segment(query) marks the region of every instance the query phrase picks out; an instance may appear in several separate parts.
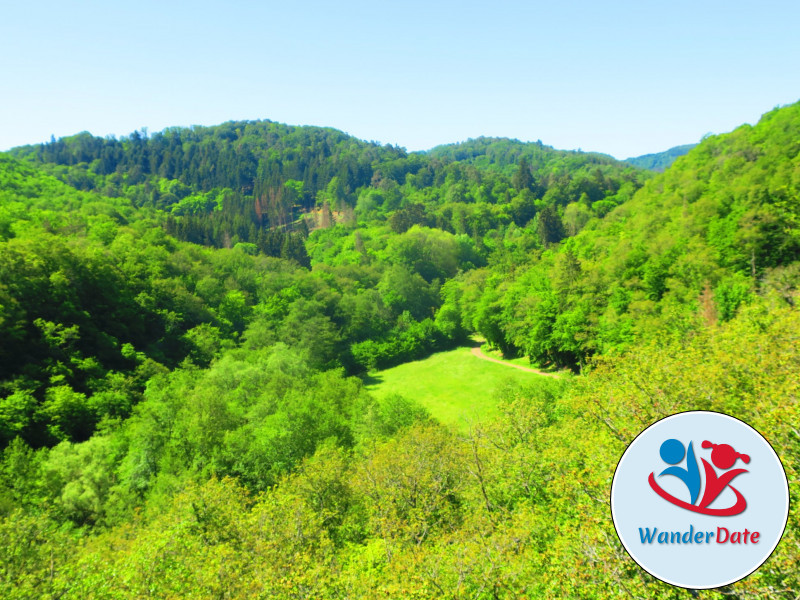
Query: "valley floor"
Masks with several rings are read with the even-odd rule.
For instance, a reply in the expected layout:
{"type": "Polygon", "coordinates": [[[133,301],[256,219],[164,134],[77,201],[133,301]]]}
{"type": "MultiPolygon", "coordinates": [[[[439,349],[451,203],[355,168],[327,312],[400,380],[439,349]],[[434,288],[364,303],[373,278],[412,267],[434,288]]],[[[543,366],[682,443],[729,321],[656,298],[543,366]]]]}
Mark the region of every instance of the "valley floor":
{"type": "Polygon", "coordinates": [[[491,418],[498,414],[499,395],[503,387],[516,384],[528,384],[543,376],[551,377],[556,375],[540,371],[517,364],[521,360],[509,361],[485,355],[480,346],[470,345],[434,354],[425,359],[404,364],[370,374],[365,379],[366,388],[378,397],[396,394],[419,403],[427,409],[433,417],[444,424],[451,425],[464,431],[473,423],[491,418]]]}

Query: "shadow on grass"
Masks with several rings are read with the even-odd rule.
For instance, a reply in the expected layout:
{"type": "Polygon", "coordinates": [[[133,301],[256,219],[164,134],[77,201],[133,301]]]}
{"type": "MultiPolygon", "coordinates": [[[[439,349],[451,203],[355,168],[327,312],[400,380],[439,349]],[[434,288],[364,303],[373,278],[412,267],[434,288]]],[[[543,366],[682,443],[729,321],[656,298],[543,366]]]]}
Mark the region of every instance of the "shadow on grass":
{"type": "Polygon", "coordinates": [[[380,375],[376,373],[371,374],[367,374],[361,375],[361,379],[365,386],[370,386],[377,385],[383,382],[384,378],[380,375]]]}

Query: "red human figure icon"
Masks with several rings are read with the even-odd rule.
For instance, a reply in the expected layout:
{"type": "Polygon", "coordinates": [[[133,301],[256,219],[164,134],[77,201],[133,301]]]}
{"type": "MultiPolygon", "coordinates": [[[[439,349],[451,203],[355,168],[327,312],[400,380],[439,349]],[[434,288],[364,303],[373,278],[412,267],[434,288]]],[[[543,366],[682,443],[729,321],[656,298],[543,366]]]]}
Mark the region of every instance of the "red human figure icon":
{"type": "MultiPolygon", "coordinates": [[[[701,459],[704,467],[706,478],[705,491],[699,507],[704,508],[711,504],[736,476],[749,471],[745,469],[736,469],[726,472],[719,476],[714,469],[705,459],[701,459]]],[[[712,448],[711,459],[714,465],[720,469],[728,469],[734,465],[737,460],[741,459],[744,463],[749,464],[751,458],[746,454],[738,453],[729,444],[714,444],[707,440],[702,442],[702,449],[712,448]]],[[[734,508],[740,508],[735,514],[742,512],[746,506],[746,501],[737,489],[730,486],[732,491],[736,494],[737,502],[734,508]]]]}

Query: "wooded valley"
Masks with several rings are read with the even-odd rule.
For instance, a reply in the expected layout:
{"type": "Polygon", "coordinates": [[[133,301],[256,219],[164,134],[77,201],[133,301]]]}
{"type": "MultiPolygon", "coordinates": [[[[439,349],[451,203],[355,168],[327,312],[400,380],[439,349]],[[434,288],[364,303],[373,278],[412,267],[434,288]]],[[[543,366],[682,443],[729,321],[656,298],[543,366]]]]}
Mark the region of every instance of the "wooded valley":
{"type": "Polygon", "coordinates": [[[610,522],[608,493],[616,462],[627,445],[644,427],[673,412],[696,409],[726,412],[756,427],[778,452],[790,483],[792,507],[784,539],[760,571],[726,588],[696,592],[699,598],[797,598],[800,593],[800,534],[798,484],[800,461],[800,103],[767,112],[760,121],[645,163],[659,173],[605,156],[498,138],[480,138],[419,152],[359,140],[333,129],[250,121],[102,138],[85,133],[0,154],[0,596],[11,599],[268,598],[677,598],[691,595],[645,574],[625,553],[610,522]],[[499,356],[558,376],[528,373],[463,393],[465,404],[491,403],[490,416],[454,426],[437,420],[419,397],[366,389],[387,369],[467,346],[482,339],[499,356]]]}

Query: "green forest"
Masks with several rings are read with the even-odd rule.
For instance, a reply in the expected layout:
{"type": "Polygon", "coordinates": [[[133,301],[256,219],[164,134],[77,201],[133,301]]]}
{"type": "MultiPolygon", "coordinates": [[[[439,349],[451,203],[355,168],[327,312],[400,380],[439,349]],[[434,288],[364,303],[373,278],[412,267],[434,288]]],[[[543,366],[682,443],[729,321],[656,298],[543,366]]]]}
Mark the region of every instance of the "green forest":
{"type": "Polygon", "coordinates": [[[637,162],[502,138],[478,138],[421,152],[359,140],[335,129],[246,121],[103,138],[84,133],[0,153],[0,597],[9,599],[590,598],[798,598],[800,590],[800,103],[770,111],[757,123],[637,162]],[[717,410],[744,420],[765,435],[783,461],[793,506],[783,540],[762,569],[722,589],[690,592],[653,579],[627,556],[611,524],[608,494],[618,457],[642,429],[666,415],[685,410],[717,410]],[[378,372],[476,343],[477,338],[506,360],[543,372],[463,394],[492,408],[487,417],[458,427],[440,421],[417,399],[400,391],[383,396],[368,389],[378,372]]]}
{"type": "Polygon", "coordinates": [[[677,158],[686,154],[698,144],[686,144],[674,147],[660,153],[650,154],[629,158],[624,161],[627,163],[642,168],[657,172],[662,172],[674,162],[677,158]]]}

